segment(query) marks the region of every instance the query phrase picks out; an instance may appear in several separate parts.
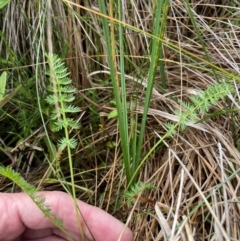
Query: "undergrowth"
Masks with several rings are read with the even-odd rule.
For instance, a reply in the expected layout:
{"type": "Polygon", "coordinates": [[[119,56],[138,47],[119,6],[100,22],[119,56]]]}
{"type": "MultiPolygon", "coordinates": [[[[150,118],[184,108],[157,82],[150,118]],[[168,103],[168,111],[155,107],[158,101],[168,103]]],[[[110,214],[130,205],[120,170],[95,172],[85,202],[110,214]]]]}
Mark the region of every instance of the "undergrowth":
{"type": "Polygon", "coordinates": [[[76,89],[71,85],[72,81],[69,77],[69,73],[67,69],[64,64],[58,56],[51,54],[46,55],[49,68],[48,75],[50,80],[50,84],[47,89],[51,94],[48,94],[46,98],[47,103],[52,107],[50,118],[53,122],[52,129],[54,132],[58,132],[62,130],[64,131],[63,137],[59,140],[57,145],[58,149],[58,155],[57,159],[61,157],[61,152],[67,148],[67,154],[68,160],[71,179],[72,196],[74,201],[75,212],[77,217],[78,225],[83,240],[85,240],[80,220],[80,214],[78,209],[75,186],[73,165],[72,156],[72,149],[76,149],[77,145],[77,141],[74,137],[70,137],[72,131],[80,128],[80,126],[74,118],[70,118],[67,116],[81,111],[80,108],[72,104],[75,98],[76,89]]]}
{"type": "MultiPolygon", "coordinates": [[[[15,183],[24,181],[16,172],[22,173],[28,183],[47,190],[63,190],[78,198],[98,206],[115,215],[120,219],[128,221],[135,234],[135,240],[239,240],[239,217],[239,107],[239,40],[239,4],[235,1],[189,1],[131,1],[85,2],[62,0],[48,9],[47,1],[25,1],[24,4],[14,0],[0,2],[0,17],[2,24],[0,28],[0,68],[1,72],[0,101],[1,120],[0,139],[1,164],[13,167],[0,167],[1,175],[14,176],[15,183]],[[50,41],[52,45],[52,52],[58,55],[45,54],[50,41]],[[50,29],[49,21],[52,25],[51,36],[47,34],[50,29]]],[[[13,192],[19,190],[0,178],[1,191],[13,192]]],[[[29,192],[36,203],[34,196],[37,189],[29,186],[23,190],[29,192]]],[[[41,207],[45,200],[42,196],[37,204],[41,207]]]]}
{"type": "Polygon", "coordinates": [[[39,194],[38,192],[39,190],[32,185],[25,181],[23,177],[18,173],[13,170],[12,168],[0,166],[0,174],[5,177],[9,178],[10,180],[16,184],[26,193],[27,193],[32,200],[48,219],[57,227],[64,233],[74,240],[71,234],[67,232],[68,231],[64,229],[62,220],[59,218],[52,212],[50,207],[46,204],[45,203],[45,198],[43,194],[39,194]]]}

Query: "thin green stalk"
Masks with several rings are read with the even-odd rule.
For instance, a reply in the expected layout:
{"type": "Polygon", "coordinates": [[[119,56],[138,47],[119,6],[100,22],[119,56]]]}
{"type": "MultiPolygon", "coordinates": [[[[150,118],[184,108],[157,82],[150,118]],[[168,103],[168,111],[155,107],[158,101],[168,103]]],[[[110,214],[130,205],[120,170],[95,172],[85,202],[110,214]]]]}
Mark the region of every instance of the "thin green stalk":
{"type": "MultiPolygon", "coordinates": [[[[186,4],[189,16],[193,25],[195,31],[200,42],[200,44],[201,44],[206,57],[209,63],[211,62],[211,60],[209,56],[208,52],[205,46],[204,42],[202,38],[201,33],[198,27],[195,19],[190,5],[189,0],[186,0],[186,4]]],[[[218,78],[213,67],[211,67],[212,71],[213,74],[216,80],[218,80],[218,78]]]]}
{"type": "MultiPolygon", "coordinates": [[[[126,91],[125,78],[125,73],[124,54],[124,43],[123,38],[124,34],[123,32],[123,28],[121,24],[118,24],[119,36],[119,42],[120,62],[120,69],[121,89],[121,100],[122,104],[123,132],[125,143],[127,145],[130,140],[129,139],[128,120],[127,99],[126,91]]],[[[126,160],[124,161],[125,167],[127,163],[127,169],[129,169],[128,174],[132,176],[131,165],[131,161],[129,145],[128,145],[126,146],[125,146],[127,154],[126,160]]],[[[122,1],[118,0],[118,8],[119,20],[122,21],[122,16],[123,12],[122,5],[122,1]]]]}
{"type": "MultiPolygon", "coordinates": [[[[124,138],[126,141],[129,140],[128,129],[128,120],[127,101],[126,89],[125,80],[125,73],[124,54],[124,45],[123,38],[124,34],[123,32],[123,28],[121,24],[118,25],[119,33],[119,42],[120,62],[120,71],[121,87],[121,91],[122,111],[123,124],[124,134],[124,138]]],[[[123,12],[122,7],[122,1],[120,0],[118,0],[118,8],[119,20],[122,21],[122,16],[123,12]]],[[[130,158],[129,149],[128,147],[128,156],[127,160],[130,162],[130,158]]],[[[128,166],[130,166],[130,163],[129,164],[128,166]]]]}
{"type": "MultiPolygon", "coordinates": [[[[131,178],[130,182],[128,184],[127,188],[130,188],[132,184],[134,184],[137,176],[140,170],[145,163],[148,158],[165,139],[175,133],[175,131],[179,126],[182,131],[186,128],[187,122],[191,121],[193,122],[197,122],[197,113],[200,113],[202,115],[206,114],[210,107],[214,104],[220,99],[226,97],[229,93],[233,93],[235,90],[231,84],[222,82],[224,83],[218,83],[214,85],[207,88],[203,93],[201,92],[196,96],[190,97],[192,104],[184,103],[183,101],[183,105],[186,109],[186,112],[178,112],[179,116],[179,121],[175,124],[166,125],[168,130],[157,142],[145,156],[137,167],[131,178]]],[[[177,111],[176,114],[177,116],[177,111]]]]}
{"type": "MultiPolygon", "coordinates": [[[[59,78],[59,77],[53,65],[55,60],[54,57],[49,57],[48,61],[49,65],[52,68],[49,70],[52,70],[51,75],[51,83],[55,82],[55,85],[53,85],[53,96],[57,99],[54,100],[58,103],[54,105],[59,107],[55,110],[57,122],[63,120],[64,124],[61,124],[64,130],[65,138],[64,136],[64,141],[60,142],[59,149],[59,151],[63,150],[66,146],[67,150],[69,163],[71,182],[72,194],[74,205],[77,221],[81,236],[83,240],[86,240],[82,229],[81,224],[79,213],[81,214],[81,213],[78,207],[76,194],[75,185],[72,156],[71,149],[76,144],[75,140],[70,138],[69,133],[69,129],[71,126],[69,122],[69,120],[66,115],[67,109],[68,108],[65,102],[65,99],[64,94],[66,93],[62,93],[63,90],[62,83],[56,80],[59,78]]],[[[77,129],[78,127],[74,123],[72,127],[77,129]]],[[[62,70],[62,74],[64,75],[64,73],[62,70]]],[[[67,76],[67,72],[65,75],[67,76]]],[[[69,98],[71,98],[70,96],[69,94],[69,98]]],[[[70,112],[69,109],[68,112],[70,112]]],[[[73,91],[72,89],[71,92],[73,91]]]]}
{"type": "MultiPolygon", "coordinates": [[[[114,38],[114,22],[111,20],[113,19],[111,10],[113,6],[113,1],[110,1],[110,8],[111,22],[110,20],[111,28],[111,32],[109,31],[108,22],[106,18],[102,18],[102,21],[105,41],[106,41],[108,56],[108,61],[110,70],[115,100],[116,100],[116,104],[118,115],[119,127],[123,157],[127,181],[127,184],[131,178],[130,159],[128,139],[128,135],[126,133],[127,126],[126,122],[127,116],[124,117],[124,113],[126,116],[127,110],[122,108],[126,108],[126,104],[122,103],[121,97],[119,93],[119,88],[120,88],[119,84],[118,75],[115,64],[116,64],[114,38]]],[[[101,13],[105,16],[107,15],[106,12],[105,1],[101,0],[99,0],[99,4],[101,13]]],[[[122,70],[121,73],[121,82],[123,82],[124,81],[122,75],[124,70],[122,70]]],[[[121,94],[127,93],[123,90],[122,89],[121,94]]],[[[123,64],[123,60],[121,63],[123,64]]]]}
{"type": "MultiPolygon", "coordinates": [[[[130,145],[131,157],[134,158],[136,156],[137,148],[138,125],[137,126],[138,120],[138,113],[136,112],[134,117],[134,112],[137,108],[137,104],[135,105],[134,106],[133,101],[131,97],[130,104],[130,135],[129,139],[130,145]]],[[[135,171],[136,170],[133,170],[133,174],[135,171]]]]}
{"type": "MultiPolygon", "coordinates": [[[[169,6],[169,0],[164,0],[166,1],[162,1],[161,0],[160,5],[163,5],[159,7],[162,9],[162,18],[161,23],[160,34],[159,38],[162,39],[164,38],[165,29],[167,24],[167,17],[169,6]]],[[[163,61],[164,56],[163,49],[163,43],[164,42],[160,41],[160,46],[159,48],[160,52],[159,56],[160,58],[159,63],[160,61],[160,70],[162,85],[162,87],[165,91],[167,87],[167,84],[165,72],[164,59],[163,61]]]]}
{"type": "MultiPolygon", "coordinates": [[[[78,225],[81,235],[82,239],[85,241],[86,239],[82,228],[80,219],[79,214],[80,213],[82,217],[81,211],[78,206],[77,201],[75,186],[75,182],[74,177],[72,156],[70,145],[67,145],[67,150],[69,163],[70,175],[71,179],[72,195],[74,203],[75,212],[76,214],[78,225]]],[[[69,138],[68,128],[65,128],[65,135],[66,139],[70,139],[69,138]]]]}
{"type": "MultiPolygon", "coordinates": [[[[42,24],[40,24],[39,31],[39,35],[40,35],[38,44],[37,45],[36,64],[36,68],[35,72],[36,78],[35,84],[37,99],[37,101],[39,112],[43,126],[44,132],[46,135],[47,142],[48,142],[51,153],[54,153],[55,151],[53,148],[47,129],[43,115],[41,103],[41,99],[42,99],[39,92],[38,80],[39,70],[39,60],[41,44],[43,40],[44,28],[45,22],[46,24],[47,8],[47,3],[45,3],[45,6],[42,6],[45,11],[41,18],[42,24]]],[[[50,175],[52,170],[50,168],[49,171],[48,175],[50,175]]],[[[39,9],[41,7],[40,3],[39,5],[39,9]]],[[[40,9],[39,10],[40,12],[40,9]]]]}
{"type": "MultiPolygon", "coordinates": [[[[134,173],[138,168],[141,157],[141,153],[143,141],[145,130],[146,122],[148,111],[150,101],[154,84],[155,75],[159,60],[159,56],[161,44],[161,39],[160,41],[155,38],[153,39],[152,40],[152,47],[150,61],[150,67],[148,75],[146,95],[144,102],[144,108],[141,125],[139,138],[138,139],[137,150],[136,155],[133,160],[133,169],[134,173]]],[[[160,36],[161,25],[161,20],[162,6],[164,5],[156,3],[156,11],[154,24],[154,28],[153,35],[156,36],[160,36]]],[[[135,176],[132,183],[135,183],[136,179],[136,177],[135,176]]]]}
{"type": "MultiPolygon", "coordinates": [[[[65,125],[64,124],[64,129],[65,139],[68,141],[66,147],[67,147],[68,159],[69,166],[70,172],[71,182],[72,194],[74,206],[75,211],[77,220],[78,227],[80,231],[81,236],[84,241],[86,240],[81,224],[79,213],[80,213],[81,216],[81,211],[78,207],[76,194],[74,176],[73,167],[72,154],[71,150],[71,146],[69,142],[70,139],[69,134],[69,126],[65,125]]],[[[64,110],[65,106],[65,104],[63,101],[62,94],[60,90],[59,92],[59,97],[60,97],[58,101],[60,100],[60,107],[59,107],[61,110],[64,110]]],[[[67,122],[67,117],[65,112],[63,111],[62,112],[60,116],[60,111],[59,113],[59,117],[63,119],[64,122],[67,122]]],[[[56,93],[58,89],[61,89],[61,86],[57,83],[55,84],[59,86],[56,86],[57,90],[56,91],[56,93]]],[[[56,77],[55,75],[53,81],[55,81],[56,77]]],[[[49,61],[50,63],[52,62],[50,61],[49,61]]]]}
{"type": "MultiPolygon", "coordinates": [[[[196,62],[199,63],[205,64],[210,67],[219,72],[225,75],[229,78],[235,79],[235,80],[240,82],[240,78],[237,74],[231,73],[228,71],[218,66],[199,56],[185,49],[181,48],[168,40],[163,39],[159,38],[159,35],[155,35],[151,33],[146,32],[136,27],[119,20],[115,18],[113,18],[107,15],[102,12],[99,12],[81,5],[71,2],[67,0],[61,0],[64,2],[68,4],[70,4],[79,8],[90,12],[95,14],[103,19],[112,21],[136,32],[136,33],[140,33],[153,39],[160,41],[166,46],[174,50],[175,51],[181,51],[182,55],[189,58],[189,60],[191,56],[191,60],[196,62]]],[[[99,0],[100,4],[104,4],[103,1],[99,0]]]]}

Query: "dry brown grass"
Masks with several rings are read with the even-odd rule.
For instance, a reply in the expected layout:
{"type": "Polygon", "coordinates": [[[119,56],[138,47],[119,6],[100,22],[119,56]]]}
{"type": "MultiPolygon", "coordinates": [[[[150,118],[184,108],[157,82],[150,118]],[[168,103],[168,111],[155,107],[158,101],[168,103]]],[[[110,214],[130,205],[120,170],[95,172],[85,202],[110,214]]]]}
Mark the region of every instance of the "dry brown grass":
{"type": "MultiPolygon", "coordinates": [[[[240,179],[239,172],[240,168],[239,137],[239,112],[224,112],[202,122],[189,124],[187,131],[178,133],[174,138],[168,138],[150,155],[139,175],[139,181],[146,183],[150,182],[157,188],[136,198],[135,206],[129,209],[124,202],[115,207],[116,203],[122,196],[126,183],[123,171],[119,133],[116,119],[107,120],[107,116],[114,107],[110,102],[113,98],[112,89],[109,80],[106,46],[99,34],[102,30],[99,20],[94,13],[74,6],[75,13],[65,6],[62,1],[53,1],[52,18],[54,51],[65,59],[81,100],[82,114],[79,118],[83,128],[77,136],[80,144],[75,153],[76,185],[87,188],[89,192],[84,192],[79,188],[78,197],[102,208],[125,222],[128,218],[136,241],[185,240],[200,240],[240,240],[240,179]],[[116,143],[115,147],[107,148],[108,141],[116,143]]],[[[6,39],[0,38],[1,59],[9,59],[9,63],[0,65],[1,69],[8,69],[16,81],[25,82],[25,76],[35,76],[37,66],[39,70],[37,84],[43,94],[45,87],[45,71],[44,54],[48,49],[46,32],[48,27],[43,23],[45,1],[12,1],[7,8],[0,11],[0,18],[3,23],[1,29],[6,39]]],[[[165,94],[161,89],[161,75],[157,75],[149,111],[143,149],[143,155],[147,154],[158,140],[166,131],[164,124],[167,120],[175,122],[179,119],[172,112],[180,107],[180,100],[188,100],[188,96],[206,88],[217,81],[206,65],[204,69],[194,68],[198,65],[187,59],[183,51],[177,52],[165,46],[164,57],[168,88],[165,94]]],[[[194,1],[190,3],[212,63],[231,73],[239,73],[240,43],[238,39],[240,29],[233,21],[239,21],[239,9],[237,1],[217,1],[194,1]]],[[[144,98],[144,81],[137,83],[136,79],[145,79],[149,65],[148,56],[149,37],[141,33],[137,33],[132,30],[126,30],[126,54],[132,63],[126,66],[127,92],[134,100],[140,96],[140,103],[136,109],[141,119],[142,105],[144,98]]],[[[171,1],[166,30],[164,37],[181,48],[187,50],[201,58],[206,59],[185,7],[183,1],[171,1]]],[[[152,23],[151,1],[129,1],[123,21],[146,32],[150,32],[152,23]]],[[[43,165],[39,161],[31,167],[26,178],[36,186],[41,182],[43,188],[53,190],[62,190],[60,183],[42,179],[48,167],[47,161],[43,165]]],[[[239,111],[239,83],[235,82],[236,93],[212,108],[211,112],[231,108],[239,111]]],[[[64,155],[61,160],[62,169],[67,181],[69,173],[64,155]]],[[[41,128],[34,137],[30,137],[28,141],[33,143],[35,139],[41,140],[45,133],[41,128]]],[[[83,6],[98,11],[96,2],[85,1],[83,6]]],[[[2,190],[9,190],[9,184],[2,181],[2,190]]],[[[26,177],[26,167],[21,165],[22,171],[26,177]]],[[[20,153],[11,153],[18,158],[20,153]]],[[[78,4],[83,4],[82,1],[74,0],[78,4]]],[[[30,159],[30,152],[25,158],[30,159]]]]}

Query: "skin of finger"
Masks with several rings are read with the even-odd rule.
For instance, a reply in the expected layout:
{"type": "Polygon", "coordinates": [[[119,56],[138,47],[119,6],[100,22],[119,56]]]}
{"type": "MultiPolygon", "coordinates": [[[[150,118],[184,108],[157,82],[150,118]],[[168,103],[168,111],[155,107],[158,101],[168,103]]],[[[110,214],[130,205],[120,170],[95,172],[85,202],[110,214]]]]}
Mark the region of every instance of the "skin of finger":
{"type": "Polygon", "coordinates": [[[22,235],[22,239],[31,239],[35,238],[33,239],[45,238],[51,236],[53,233],[53,228],[41,229],[39,230],[26,228],[23,234],[22,235]]]}
{"type": "MultiPolygon", "coordinates": [[[[133,237],[132,233],[129,228],[125,228],[123,223],[113,217],[109,214],[98,208],[87,204],[81,201],[78,201],[78,206],[84,218],[81,223],[82,228],[87,240],[91,240],[102,241],[102,240],[109,241],[116,241],[120,235],[123,230],[125,229],[124,235],[121,240],[124,241],[132,241],[133,237]]],[[[77,224],[76,216],[74,210],[74,205],[72,199],[68,194],[62,193],[61,197],[58,201],[58,207],[55,206],[54,212],[59,214],[59,217],[64,220],[65,226],[67,230],[71,230],[73,234],[79,233],[80,238],[79,228],[77,224]],[[69,210],[72,210],[72,215],[69,215],[69,210]],[[68,203],[68,205],[65,204],[68,203]]],[[[56,233],[61,236],[67,238],[67,236],[56,233]]],[[[51,195],[55,195],[54,192],[51,192],[51,195]]],[[[49,203],[50,206],[54,206],[53,205],[49,203]]]]}
{"type": "Polygon", "coordinates": [[[21,239],[21,241],[66,241],[66,240],[60,237],[54,236],[56,235],[51,235],[51,236],[43,238],[35,239],[21,239]]]}
{"type": "Polygon", "coordinates": [[[0,239],[1,241],[5,241],[14,240],[21,235],[22,232],[24,232],[25,228],[18,215],[18,209],[16,205],[16,200],[13,195],[10,194],[0,193],[0,239]]]}
{"type": "MultiPolygon", "coordinates": [[[[5,209],[8,213],[4,216],[14,217],[14,223],[9,222],[9,218],[0,218],[1,223],[7,223],[4,225],[0,225],[0,229],[8,224],[12,224],[11,226],[3,230],[6,235],[0,240],[4,241],[13,240],[19,235],[24,232],[25,227],[37,230],[49,228],[53,228],[56,234],[65,238],[67,238],[59,230],[55,229],[53,224],[45,217],[25,193],[21,193],[19,194],[0,194],[0,211],[5,209]]],[[[112,241],[117,239],[124,228],[124,225],[116,219],[99,208],[91,206],[80,201],[78,201],[79,207],[91,231],[90,232],[82,219],[81,225],[88,240],[92,240],[91,232],[93,235],[95,240],[99,240],[112,241]]],[[[74,213],[74,206],[72,198],[68,195],[61,192],[56,191],[52,192],[41,192],[45,197],[47,203],[55,214],[64,221],[64,226],[74,237],[79,239],[80,235],[76,217],[74,213]]],[[[129,229],[126,229],[123,236],[122,240],[127,241],[133,240],[132,233],[129,229]]]]}

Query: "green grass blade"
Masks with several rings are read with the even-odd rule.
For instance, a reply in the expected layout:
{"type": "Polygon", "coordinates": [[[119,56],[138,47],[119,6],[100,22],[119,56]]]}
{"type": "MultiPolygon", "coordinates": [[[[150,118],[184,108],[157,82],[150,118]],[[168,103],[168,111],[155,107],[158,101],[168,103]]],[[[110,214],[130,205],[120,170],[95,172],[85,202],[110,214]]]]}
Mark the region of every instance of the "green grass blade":
{"type": "Polygon", "coordinates": [[[0,101],[0,108],[1,108],[15,96],[20,89],[21,89],[22,85],[21,84],[11,92],[3,97],[0,101]]]}
{"type": "MultiPolygon", "coordinates": [[[[130,158],[128,140],[128,136],[126,133],[126,116],[124,117],[124,113],[126,114],[126,109],[124,111],[123,106],[126,108],[126,104],[123,104],[121,100],[121,94],[123,99],[124,90],[123,89],[121,93],[119,90],[119,82],[118,75],[115,64],[116,62],[115,56],[114,33],[114,26],[111,27],[111,33],[108,26],[108,22],[106,18],[102,17],[103,30],[107,48],[109,68],[110,68],[112,82],[115,100],[118,113],[119,128],[121,141],[122,150],[123,154],[123,158],[125,169],[126,174],[127,182],[129,182],[131,176],[130,163],[130,158]]],[[[105,16],[107,16],[106,11],[105,2],[101,0],[99,0],[99,4],[101,13],[105,16]]],[[[125,82],[122,76],[124,72],[121,72],[121,82],[125,82]]],[[[111,8],[113,4],[111,1],[110,5],[110,9],[111,8]]],[[[112,26],[114,23],[110,21],[112,26]]],[[[123,64],[123,62],[121,59],[121,64],[123,64]]],[[[122,57],[123,59],[123,54],[122,57]]]]}
{"type": "MultiPolygon", "coordinates": [[[[146,122],[148,111],[150,101],[153,87],[154,85],[154,81],[157,67],[159,62],[159,58],[161,45],[161,39],[152,38],[152,46],[150,60],[151,61],[149,70],[148,75],[146,95],[144,103],[144,108],[141,125],[139,139],[138,137],[137,151],[136,155],[133,161],[133,169],[134,173],[137,169],[141,158],[141,153],[143,141],[145,130],[146,122]]],[[[160,36],[161,28],[161,16],[162,12],[163,4],[158,4],[156,1],[156,11],[154,24],[154,28],[153,35],[156,36],[160,36]]],[[[132,183],[135,183],[136,179],[137,178],[135,178],[132,183]]]]}
{"type": "Polygon", "coordinates": [[[11,1],[12,0],[0,0],[0,9],[1,9],[11,1]]]}
{"type": "MultiPolygon", "coordinates": [[[[130,163],[130,152],[128,142],[129,142],[128,127],[128,119],[127,100],[126,90],[125,79],[125,73],[124,54],[124,43],[123,38],[124,34],[123,32],[123,28],[121,24],[118,24],[119,35],[119,39],[120,65],[120,74],[121,92],[122,112],[123,132],[124,133],[122,133],[124,141],[124,148],[126,148],[126,154],[127,156],[125,160],[128,169],[130,170],[128,172],[131,176],[130,163]]],[[[122,1],[118,0],[118,8],[119,20],[122,21],[122,16],[123,12],[122,5],[122,1]]]]}
{"type": "Polygon", "coordinates": [[[6,87],[7,76],[7,72],[5,71],[1,74],[0,79],[0,101],[1,101],[5,93],[6,87]]]}
{"type": "MultiPolygon", "coordinates": [[[[211,59],[210,58],[207,50],[205,46],[205,44],[202,38],[201,33],[197,24],[190,5],[189,0],[186,0],[186,5],[189,16],[193,25],[195,31],[199,40],[200,44],[201,44],[206,57],[208,62],[211,63],[211,59]]],[[[215,71],[213,67],[211,67],[213,75],[214,75],[216,80],[218,79],[215,71]]]]}
{"type": "MultiPolygon", "coordinates": [[[[162,9],[162,16],[160,32],[160,39],[163,39],[165,30],[167,23],[167,17],[169,6],[169,0],[164,0],[166,1],[161,1],[160,5],[163,5],[159,8],[162,9]]],[[[160,41],[160,48],[159,46],[160,54],[159,53],[160,61],[160,71],[162,83],[162,88],[165,89],[167,88],[167,84],[165,72],[164,60],[162,59],[164,58],[163,47],[164,46],[162,41],[160,41]]]]}
{"type": "MultiPolygon", "coordinates": [[[[87,11],[107,20],[109,20],[118,24],[122,24],[125,27],[138,33],[144,34],[146,36],[155,39],[159,41],[162,41],[163,44],[168,47],[174,51],[181,52],[181,54],[185,57],[186,57],[191,61],[198,63],[203,63],[205,64],[215,71],[218,71],[224,75],[222,77],[226,78],[226,77],[230,79],[230,78],[235,79],[235,80],[240,82],[240,78],[237,73],[232,73],[229,71],[225,69],[220,67],[206,59],[199,56],[186,49],[182,48],[168,40],[163,39],[159,38],[159,35],[155,35],[151,33],[141,30],[138,28],[132,25],[125,23],[127,22],[119,21],[118,19],[110,17],[102,12],[96,11],[92,9],[72,2],[68,2],[67,0],[61,0],[64,2],[70,4],[79,8],[87,11]]],[[[99,0],[100,5],[101,4],[105,4],[100,0],[99,0]]]]}

